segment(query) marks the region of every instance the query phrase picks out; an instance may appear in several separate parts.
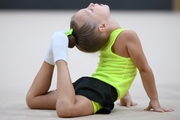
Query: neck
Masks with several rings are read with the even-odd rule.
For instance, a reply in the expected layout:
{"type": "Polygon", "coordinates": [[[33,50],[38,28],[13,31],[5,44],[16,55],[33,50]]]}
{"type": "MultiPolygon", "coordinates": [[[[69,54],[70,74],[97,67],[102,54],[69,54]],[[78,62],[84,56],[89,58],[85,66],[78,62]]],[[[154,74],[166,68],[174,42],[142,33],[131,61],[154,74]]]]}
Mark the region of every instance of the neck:
{"type": "Polygon", "coordinates": [[[120,28],[120,27],[117,21],[111,18],[108,22],[107,25],[108,23],[108,30],[110,33],[115,30],[115,29],[120,28]]]}

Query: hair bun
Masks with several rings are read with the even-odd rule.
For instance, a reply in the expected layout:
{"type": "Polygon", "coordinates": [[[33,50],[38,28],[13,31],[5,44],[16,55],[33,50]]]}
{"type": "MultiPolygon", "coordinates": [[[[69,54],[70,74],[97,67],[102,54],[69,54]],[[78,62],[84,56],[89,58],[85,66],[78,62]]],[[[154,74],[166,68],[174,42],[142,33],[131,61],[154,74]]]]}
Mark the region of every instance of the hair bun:
{"type": "Polygon", "coordinates": [[[76,40],[74,36],[72,35],[70,36],[68,36],[69,42],[68,46],[69,48],[73,48],[76,44],[76,40]]]}

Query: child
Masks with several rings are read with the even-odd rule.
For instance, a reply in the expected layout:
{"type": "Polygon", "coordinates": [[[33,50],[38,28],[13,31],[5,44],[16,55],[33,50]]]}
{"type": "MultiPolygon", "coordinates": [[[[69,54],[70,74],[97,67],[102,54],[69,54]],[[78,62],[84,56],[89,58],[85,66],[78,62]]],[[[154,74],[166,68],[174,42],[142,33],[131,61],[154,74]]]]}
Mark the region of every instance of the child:
{"type": "Polygon", "coordinates": [[[153,109],[157,112],[172,112],[172,109],[165,109],[160,106],[153,73],[146,59],[142,49],[140,41],[135,32],[131,30],[122,29],[116,21],[111,18],[110,13],[109,6],[101,4],[91,4],[88,7],[80,10],[71,18],[70,31],[65,34],[64,32],[58,32],[54,33],[51,43],[46,55],[45,59],[28,92],[26,100],[29,108],[36,109],[56,109],[57,115],[60,117],[73,117],[89,115],[96,113],[100,113],[109,114],[114,107],[114,102],[120,99],[120,104],[128,107],[136,105],[131,99],[128,91],[136,75],[137,68],[140,73],[145,90],[150,99],[149,106],[144,110],[149,110],[153,109]],[[95,52],[100,50],[100,60],[96,70],[91,77],[82,77],[72,84],[67,64],[67,52],[68,46],[71,48],[75,46],[80,50],[86,52],[95,52]],[[50,86],[54,67],[55,64],[57,67],[57,90],[53,91],[48,91],[50,86]]]}

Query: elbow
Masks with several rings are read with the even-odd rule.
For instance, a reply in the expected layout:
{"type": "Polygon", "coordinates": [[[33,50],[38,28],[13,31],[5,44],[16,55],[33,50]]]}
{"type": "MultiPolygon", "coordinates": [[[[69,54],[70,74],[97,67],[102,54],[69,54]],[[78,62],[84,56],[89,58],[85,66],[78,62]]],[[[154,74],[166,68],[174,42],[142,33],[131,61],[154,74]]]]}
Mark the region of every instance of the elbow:
{"type": "Polygon", "coordinates": [[[138,69],[141,75],[142,72],[143,73],[151,73],[152,71],[151,67],[148,65],[146,66],[142,66],[144,67],[138,68],[138,69]]]}

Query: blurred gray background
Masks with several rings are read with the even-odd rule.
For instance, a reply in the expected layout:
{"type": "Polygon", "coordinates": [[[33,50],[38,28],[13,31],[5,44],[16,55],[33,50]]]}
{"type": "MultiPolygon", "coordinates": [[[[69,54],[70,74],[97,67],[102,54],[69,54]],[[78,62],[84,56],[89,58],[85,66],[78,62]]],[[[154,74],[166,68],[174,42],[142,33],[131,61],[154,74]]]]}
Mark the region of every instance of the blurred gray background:
{"type": "MultiPolygon", "coordinates": [[[[138,105],[129,109],[127,108],[116,105],[114,109],[110,115],[96,115],[85,117],[75,118],[73,119],[84,120],[97,120],[101,119],[106,120],[115,120],[119,119],[134,120],[150,120],[154,119],[163,120],[180,120],[180,80],[179,76],[180,72],[180,34],[180,0],[96,0],[32,0],[0,0],[0,120],[40,120],[59,119],[54,110],[29,110],[25,101],[26,94],[43,61],[47,48],[55,31],[68,30],[71,17],[78,9],[86,7],[91,2],[95,2],[109,5],[112,10],[111,13],[113,18],[115,18],[119,23],[121,27],[134,30],[138,35],[141,41],[145,55],[154,73],[155,78],[161,104],[164,107],[173,108],[175,111],[171,113],[162,113],[164,114],[143,111],[143,109],[147,107],[149,100],[143,88],[140,76],[138,74],[133,83],[130,92],[133,100],[138,103],[138,105]]],[[[99,53],[90,54],[84,53],[74,48],[68,50],[68,65],[73,83],[75,81],[82,76],[90,76],[95,70],[97,65],[99,53]]],[[[56,89],[56,67],[55,69],[52,82],[51,90],[56,89]]]]}
{"type": "Polygon", "coordinates": [[[3,9],[47,9],[51,10],[56,9],[64,10],[71,9],[78,9],[86,7],[89,3],[100,3],[107,4],[112,7],[111,8],[111,9],[118,10],[172,10],[174,6],[174,3],[179,0],[1,0],[0,3],[0,8],[3,9]]]}

